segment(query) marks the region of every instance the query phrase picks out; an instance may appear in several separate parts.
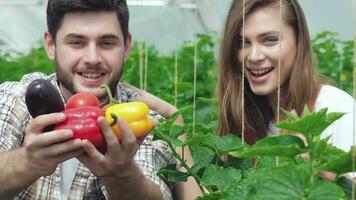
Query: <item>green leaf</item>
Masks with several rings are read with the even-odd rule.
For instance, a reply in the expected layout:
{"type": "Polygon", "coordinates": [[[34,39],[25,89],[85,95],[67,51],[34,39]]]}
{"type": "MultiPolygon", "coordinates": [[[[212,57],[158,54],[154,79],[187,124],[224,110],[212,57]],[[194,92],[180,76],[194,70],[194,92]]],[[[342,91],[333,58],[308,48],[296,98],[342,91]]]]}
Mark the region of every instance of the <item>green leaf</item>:
{"type": "Polygon", "coordinates": [[[243,144],[240,138],[235,135],[230,134],[222,136],[214,135],[213,135],[209,138],[202,141],[202,145],[210,148],[220,156],[225,155],[226,155],[230,152],[239,150],[243,150],[248,145],[243,144]]]}
{"type": "Polygon", "coordinates": [[[221,168],[214,165],[210,165],[206,170],[201,180],[201,185],[207,187],[215,187],[220,190],[228,186],[236,184],[241,178],[241,172],[238,170],[234,168],[221,168]]]}
{"type": "Polygon", "coordinates": [[[186,140],[184,145],[198,145],[202,143],[203,141],[207,141],[211,139],[212,137],[212,135],[208,134],[201,134],[197,133],[195,134],[188,139],[186,140]]]}
{"type": "Polygon", "coordinates": [[[170,169],[162,168],[158,171],[157,175],[163,177],[169,182],[176,182],[174,183],[181,182],[186,182],[188,177],[189,177],[189,174],[182,172],[170,169]]]}
{"type": "MultiPolygon", "coordinates": [[[[307,108],[306,107],[304,115],[300,118],[297,118],[293,117],[292,119],[288,119],[281,122],[276,125],[276,127],[296,132],[301,133],[306,136],[308,144],[312,146],[313,146],[312,139],[315,136],[320,136],[321,133],[331,124],[336,120],[343,116],[345,114],[343,113],[338,113],[336,112],[327,114],[327,108],[324,108],[317,112],[309,112],[307,108]]],[[[292,113],[288,113],[287,115],[292,115],[292,113]]]]}
{"type": "Polygon", "coordinates": [[[165,141],[169,144],[172,144],[178,147],[183,146],[184,144],[184,142],[177,138],[181,135],[185,133],[185,128],[179,125],[175,124],[174,123],[175,119],[173,118],[166,121],[161,122],[157,127],[152,130],[153,140],[161,140],[165,141]]]}
{"type": "Polygon", "coordinates": [[[283,121],[277,124],[276,127],[303,134],[306,137],[308,145],[312,147],[314,144],[312,139],[316,136],[320,136],[323,131],[331,124],[336,120],[343,116],[344,113],[335,112],[327,114],[327,108],[322,109],[317,112],[310,112],[306,105],[304,108],[304,113],[301,118],[295,117],[292,113],[284,111],[288,117],[292,115],[292,118],[283,121]]]}
{"type": "Polygon", "coordinates": [[[312,150],[313,161],[314,159],[316,164],[315,167],[317,167],[331,161],[336,159],[341,156],[345,154],[345,151],[342,150],[334,146],[329,143],[328,142],[331,137],[331,135],[321,140],[315,142],[315,144],[312,150]]]}
{"type": "Polygon", "coordinates": [[[183,114],[183,113],[187,112],[187,111],[192,109],[192,106],[190,105],[188,106],[183,107],[173,114],[170,119],[171,121],[175,122],[177,118],[183,114]]]}
{"type": "Polygon", "coordinates": [[[310,110],[309,110],[307,105],[305,105],[303,111],[304,116],[305,115],[309,115],[310,114],[310,110]]]}
{"type": "Polygon", "coordinates": [[[274,169],[267,171],[263,171],[263,173],[256,173],[250,180],[250,184],[247,195],[246,199],[253,200],[261,200],[259,199],[268,200],[299,200],[304,199],[306,190],[308,186],[310,180],[310,176],[309,165],[302,165],[300,166],[290,165],[285,166],[274,169]]]}
{"type": "Polygon", "coordinates": [[[170,130],[169,132],[169,136],[166,138],[169,138],[169,141],[173,144],[178,147],[183,146],[184,142],[182,142],[182,141],[178,139],[178,137],[184,134],[185,130],[185,128],[181,126],[177,125],[173,125],[170,130]]]}
{"type": "Polygon", "coordinates": [[[275,168],[276,166],[277,160],[276,162],[277,157],[275,156],[262,156],[264,157],[259,157],[256,161],[256,170],[258,170],[260,172],[267,169],[267,170],[275,168]]]}
{"type": "MultiPolygon", "coordinates": [[[[198,134],[203,135],[216,135],[215,130],[215,124],[209,124],[199,123],[195,123],[194,127],[195,131],[194,130],[194,135],[198,134]]],[[[187,124],[186,127],[188,128],[188,132],[193,132],[193,124],[187,124]]],[[[193,136],[191,133],[190,136],[193,136]]]]}
{"type": "Polygon", "coordinates": [[[303,199],[314,200],[336,200],[344,198],[344,193],[342,189],[334,183],[320,179],[313,182],[310,181],[313,174],[310,173],[310,164],[305,164],[296,166],[291,164],[266,171],[263,171],[263,173],[258,173],[253,177],[251,178],[250,183],[248,194],[246,199],[256,199],[272,200],[276,199],[281,200],[299,200],[303,199]]]}
{"type": "Polygon", "coordinates": [[[233,167],[237,169],[254,169],[253,160],[254,159],[246,158],[240,158],[230,157],[226,162],[225,167],[233,167]]]}
{"type": "Polygon", "coordinates": [[[175,122],[178,117],[181,116],[181,115],[183,111],[184,110],[180,110],[176,112],[172,115],[172,117],[168,119],[167,119],[162,123],[160,123],[158,127],[160,127],[164,129],[168,129],[169,130],[174,124],[175,126],[175,122]]]}
{"type": "Polygon", "coordinates": [[[195,163],[193,167],[192,168],[193,171],[197,173],[199,170],[203,168],[208,166],[215,160],[216,156],[212,150],[206,147],[200,146],[192,146],[192,154],[194,162],[195,163]]]}
{"type": "Polygon", "coordinates": [[[312,190],[311,192],[306,199],[309,200],[338,200],[343,198],[344,197],[344,193],[342,189],[338,186],[335,184],[331,182],[319,182],[314,185],[315,186],[312,190]]]}
{"type": "Polygon", "coordinates": [[[215,191],[211,193],[207,194],[202,197],[198,197],[197,200],[234,200],[245,199],[246,187],[244,184],[244,182],[240,181],[241,182],[237,183],[236,184],[229,187],[227,187],[222,190],[215,191]]]}
{"type": "Polygon", "coordinates": [[[337,174],[341,174],[349,172],[353,172],[355,169],[354,167],[356,167],[356,162],[354,158],[353,160],[353,156],[355,159],[356,153],[356,146],[352,146],[350,151],[348,153],[344,152],[345,153],[340,153],[339,156],[323,165],[319,166],[319,169],[329,171],[337,174]]]}
{"type": "Polygon", "coordinates": [[[352,199],[352,191],[354,192],[353,196],[356,197],[356,184],[354,183],[352,183],[351,179],[343,176],[342,176],[337,180],[336,184],[341,187],[344,191],[345,195],[350,199],[352,199]],[[352,188],[353,186],[353,190],[352,188]]]}
{"type": "Polygon", "coordinates": [[[260,156],[278,156],[293,157],[299,154],[303,153],[307,151],[304,144],[303,140],[297,136],[284,134],[285,135],[275,135],[266,137],[256,143],[253,147],[246,151],[237,151],[231,152],[228,154],[234,157],[250,158],[260,156]]]}
{"type": "Polygon", "coordinates": [[[298,118],[298,117],[295,113],[291,112],[289,112],[286,110],[282,108],[281,109],[286,115],[289,119],[293,120],[297,120],[298,118]]]}

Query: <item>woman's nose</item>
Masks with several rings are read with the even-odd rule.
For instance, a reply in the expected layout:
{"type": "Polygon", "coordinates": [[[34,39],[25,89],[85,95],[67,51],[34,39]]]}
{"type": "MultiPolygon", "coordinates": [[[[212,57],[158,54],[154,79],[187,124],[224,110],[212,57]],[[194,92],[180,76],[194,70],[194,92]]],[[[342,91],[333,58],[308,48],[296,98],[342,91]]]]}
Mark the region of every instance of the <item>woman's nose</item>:
{"type": "Polygon", "coordinates": [[[265,57],[265,53],[264,55],[262,48],[257,45],[252,45],[250,48],[250,49],[247,56],[247,60],[250,62],[254,63],[258,63],[262,61],[265,57]]]}

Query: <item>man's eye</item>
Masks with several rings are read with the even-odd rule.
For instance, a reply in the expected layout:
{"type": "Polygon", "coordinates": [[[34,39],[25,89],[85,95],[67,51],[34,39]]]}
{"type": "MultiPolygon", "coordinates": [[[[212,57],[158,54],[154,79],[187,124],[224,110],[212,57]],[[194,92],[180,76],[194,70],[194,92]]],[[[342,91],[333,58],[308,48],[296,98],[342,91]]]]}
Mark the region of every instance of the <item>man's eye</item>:
{"type": "Polygon", "coordinates": [[[70,41],[69,44],[73,46],[78,47],[83,45],[83,42],[79,40],[72,40],[74,41],[70,41]]]}
{"type": "Polygon", "coordinates": [[[113,46],[115,43],[112,41],[103,41],[102,44],[102,46],[107,48],[113,46]]]}

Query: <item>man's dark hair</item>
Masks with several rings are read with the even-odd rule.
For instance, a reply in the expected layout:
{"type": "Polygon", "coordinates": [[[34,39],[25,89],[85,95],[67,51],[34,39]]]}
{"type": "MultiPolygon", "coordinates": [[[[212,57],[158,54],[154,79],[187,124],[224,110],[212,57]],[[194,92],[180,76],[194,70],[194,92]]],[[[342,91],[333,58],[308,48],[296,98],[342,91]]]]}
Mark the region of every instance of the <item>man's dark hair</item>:
{"type": "Polygon", "coordinates": [[[127,5],[126,0],[48,0],[47,9],[47,24],[48,30],[55,41],[58,30],[62,24],[63,18],[66,13],[75,12],[98,11],[113,11],[115,12],[123,33],[125,44],[128,36],[129,11],[127,5]]]}

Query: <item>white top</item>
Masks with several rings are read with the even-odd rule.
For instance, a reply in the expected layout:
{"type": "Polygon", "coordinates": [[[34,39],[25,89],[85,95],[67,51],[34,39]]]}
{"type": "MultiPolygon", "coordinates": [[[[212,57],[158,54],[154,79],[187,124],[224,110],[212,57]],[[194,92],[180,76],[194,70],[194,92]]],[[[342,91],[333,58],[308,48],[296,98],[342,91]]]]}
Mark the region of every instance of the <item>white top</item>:
{"type": "MultiPolygon", "coordinates": [[[[317,98],[315,104],[315,111],[318,111],[323,108],[328,108],[328,113],[333,112],[341,112],[346,113],[341,118],[337,120],[323,131],[320,138],[324,138],[330,135],[332,135],[329,141],[331,144],[347,152],[350,150],[351,146],[356,144],[356,135],[355,131],[356,127],[356,115],[355,102],[354,98],[347,93],[335,87],[328,85],[323,85],[320,90],[317,98]]],[[[274,124],[270,124],[267,134],[268,135],[278,134],[278,128],[276,128],[274,124]]]]}
{"type": "Polygon", "coordinates": [[[328,107],[328,112],[342,112],[346,113],[346,114],[329,126],[321,135],[322,139],[332,134],[330,141],[330,143],[339,148],[345,151],[349,151],[351,146],[356,144],[355,136],[356,138],[355,128],[356,122],[355,118],[356,114],[355,106],[355,102],[354,98],[345,92],[335,87],[327,85],[323,85],[317,97],[315,107],[315,111],[318,111],[323,108],[328,107]]]}
{"type": "Polygon", "coordinates": [[[60,168],[60,172],[61,178],[60,184],[61,200],[67,200],[73,180],[74,180],[75,175],[79,162],[76,158],[72,158],[72,159],[67,160],[61,164],[60,168]]]}

